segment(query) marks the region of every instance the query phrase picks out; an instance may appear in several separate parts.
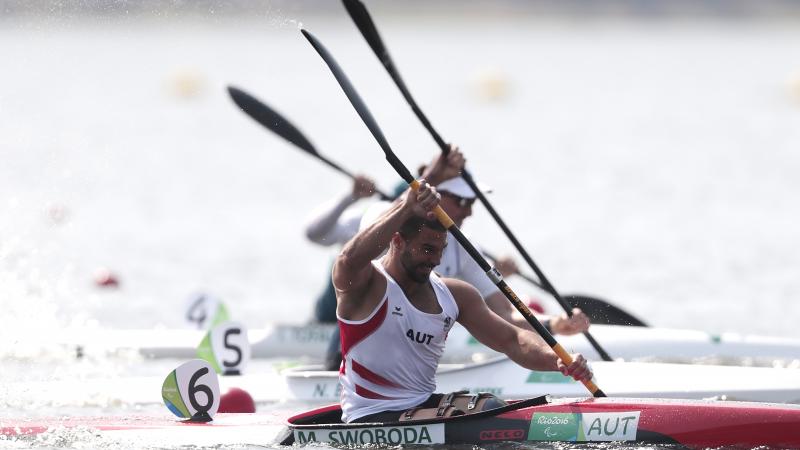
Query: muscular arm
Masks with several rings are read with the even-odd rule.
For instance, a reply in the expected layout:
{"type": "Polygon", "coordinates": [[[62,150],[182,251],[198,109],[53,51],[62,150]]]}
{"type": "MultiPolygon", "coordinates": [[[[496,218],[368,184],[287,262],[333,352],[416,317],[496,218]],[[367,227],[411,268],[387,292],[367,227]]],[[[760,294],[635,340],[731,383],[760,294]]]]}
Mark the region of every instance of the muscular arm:
{"type": "Polygon", "coordinates": [[[356,320],[363,319],[376,305],[382,294],[380,287],[385,285],[385,280],[372,265],[371,261],[381,255],[388,246],[395,233],[405,221],[415,215],[432,216],[431,210],[438,204],[438,194],[422,179],[418,191],[408,191],[402,201],[396,202],[373,223],[362,230],[344,246],[334,263],[332,278],[337,298],[337,312],[343,319],[356,320]]]}
{"type": "Polygon", "coordinates": [[[505,353],[511,360],[524,367],[532,370],[551,371],[558,371],[579,381],[591,380],[592,372],[583,356],[579,354],[571,355],[573,361],[569,366],[565,365],[545,342],[535,333],[513,325],[501,318],[489,309],[476,290],[467,283],[452,279],[446,279],[447,286],[451,290],[459,308],[459,316],[458,321],[478,340],[493,349],[505,353]]]}
{"type": "Polygon", "coordinates": [[[460,245],[453,243],[457,246],[459,254],[456,258],[458,269],[452,276],[468,283],[476,288],[481,296],[485,299],[487,306],[496,314],[508,322],[512,324],[527,330],[533,330],[524,317],[515,310],[502,293],[486,275],[484,271],[478,265],[460,245]]]}
{"type": "Polygon", "coordinates": [[[506,299],[503,293],[498,290],[496,290],[488,295],[485,300],[487,306],[496,314],[508,322],[514,325],[527,330],[532,330],[532,328],[525,318],[515,310],[511,303],[506,299]]]}
{"type": "Polygon", "coordinates": [[[459,308],[459,321],[476,339],[494,350],[504,353],[517,364],[532,370],[555,371],[559,369],[557,356],[535,332],[512,325],[489,309],[477,290],[467,283],[453,279],[446,279],[447,286],[451,290],[459,308]]]}
{"type": "Polygon", "coordinates": [[[344,246],[334,263],[332,275],[332,279],[337,298],[337,311],[340,316],[349,320],[361,320],[363,316],[374,308],[380,294],[371,295],[370,288],[375,291],[373,280],[381,276],[376,269],[372,266],[371,261],[379,256],[388,246],[395,230],[409,217],[411,213],[405,202],[396,202],[372,224],[360,232],[344,246]]]}
{"type": "MultiPolygon", "coordinates": [[[[458,258],[459,264],[458,270],[453,276],[464,281],[476,287],[490,309],[498,315],[510,323],[527,330],[534,330],[527,321],[508,301],[500,290],[491,282],[483,271],[471,258],[462,247],[458,246],[459,254],[458,258]]],[[[537,315],[540,321],[549,321],[552,334],[570,335],[587,331],[590,325],[590,319],[579,309],[574,307],[571,318],[565,314],[549,316],[545,315],[537,315]]]]}

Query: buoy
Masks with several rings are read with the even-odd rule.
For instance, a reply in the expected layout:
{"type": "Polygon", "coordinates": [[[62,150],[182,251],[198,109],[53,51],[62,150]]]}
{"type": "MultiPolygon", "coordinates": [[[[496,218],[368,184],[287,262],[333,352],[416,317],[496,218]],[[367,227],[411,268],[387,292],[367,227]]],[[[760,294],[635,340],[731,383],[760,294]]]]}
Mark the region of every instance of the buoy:
{"type": "Polygon", "coordinates": [[[506,100],[509,96],[511,88],[509,78],[506,73],[501,70],[493,68],[488,68],[474,76],[474,83],[477,95],[483,100],[491,102],[500,102],[506,100]]]}
{"type": "Polygon", "coordinates": [[[167,86],[171,94],[176,97],[186,99],[190,99],[199,97],[204,93],[206,84],[205,78],[200,71],[189,68],[184,68],[176,71],[168,76],[167,82],[167,86]]]}
{"type": "Polygon", "coordinates": [[[539,299],[533,298],[529,298],[528,303],[528,307],[532,312],[540,314],[545,314],[545,310],[544,309],[538,300],[539,299]]]}
{"type": "Polygon", "coordinates": [[[109,288],[115,288],[119,287],[119,281],[116,275],[113,274],[109,269],[105,268],[99,268],[95,271],[94,280],[95,284],[100,287],[109,288]]]}
{"type": "Polygon", "coordinates": [[[64,205],[60,204],[52,204],[47,207],[46,212],[48,217],[51,224],[56,225],[60,225],[64,224],[67,220],[69,216],[69,212],[68,208],[64,205]]]}
{"type": "Polygon", "coordinates": [[[220,402],[218,412],[223,413],[254,413],[256,409],[254,400],[248,392],[239,388],[233,387],[228,390],[220,398],[220,402]]]}

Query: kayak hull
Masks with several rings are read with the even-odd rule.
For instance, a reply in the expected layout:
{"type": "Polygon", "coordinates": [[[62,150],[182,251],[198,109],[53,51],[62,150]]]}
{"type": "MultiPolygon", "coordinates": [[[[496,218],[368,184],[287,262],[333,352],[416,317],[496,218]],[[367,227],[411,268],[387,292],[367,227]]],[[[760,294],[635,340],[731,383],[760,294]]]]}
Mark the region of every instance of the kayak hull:
{"type": "Polygon", "coordinates": [[[46,434],[52,438],[64,435],[76,438],[75,429],[86,430],[95,444],[99,436],[126,447],[159,446],[168,443],[175,445],[234,445],[305,444],[313,442],[361,446],[372,444],[396,445],[417,444],[467,444],[480,446],[506,441],[579,442],[621,441],[625,442],[675,444],[693,448],[728,447],[748,447],[800,448],[800,407],[793,405],[760,404],[737,402],[610,398],[579,398],[553,400],[542,397],[513,402],[505,407],[464,416],[409,422],[358,424],[344,424],[339,421],[341,411],[338,405],[327,406],[290,417],[285,425],[276,423],[274,414],[219,414],[209,423],[193,423],[166,417],[119,416],[115,417],[67,417],[28,419],[0,419],[0,439],[16,440],[46,434]]]}
{"type": "Polygon", "coordinates": [[[512,403],[508,406],[475,414],[439,419],[403,422],[364,424],[319,423],[341,413],[338,405],[318,409],[290,418],[281,443],[286,445],[316,442],[352,445],[381,444],[396,445],[419,444],[469,444],[478,445],[499,441],[596,442],[615,441],[676,444],[699,448],[726,446],[766,446],[786,448],[800,448],[800,408],[793,405],[779,405],[736,402],[603,398],[547,400],[541,397],[512,403]]]}

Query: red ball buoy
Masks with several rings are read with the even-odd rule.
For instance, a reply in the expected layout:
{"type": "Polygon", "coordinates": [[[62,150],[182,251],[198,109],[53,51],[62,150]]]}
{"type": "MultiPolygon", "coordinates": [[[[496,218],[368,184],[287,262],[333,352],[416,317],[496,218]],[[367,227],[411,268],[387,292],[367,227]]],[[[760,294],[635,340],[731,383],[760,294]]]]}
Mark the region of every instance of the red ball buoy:
{"type": "Polygon", "coordinates": [[[233,387],[220,397],[220,402],[218,412],[223,413],[255,413],[255,403],[251,395],[246,391],[239,388],[233,387]]]}
{"type": "Polygon", "coordinates": [[[119,287],[119,281],[116,275],[112,273],[109,269],[105,268],[100,268],[95,271],[94,277],[94,281],[97,286],[108,288],[115,288],[119,287]]]}
{"type": "Polygon", "coordinates": [[[544,308],[542,306],[537,299],[533,298],[528,299],[528,308],[534,313],[540,314],[544,314],[545,312],[544,308]]]}

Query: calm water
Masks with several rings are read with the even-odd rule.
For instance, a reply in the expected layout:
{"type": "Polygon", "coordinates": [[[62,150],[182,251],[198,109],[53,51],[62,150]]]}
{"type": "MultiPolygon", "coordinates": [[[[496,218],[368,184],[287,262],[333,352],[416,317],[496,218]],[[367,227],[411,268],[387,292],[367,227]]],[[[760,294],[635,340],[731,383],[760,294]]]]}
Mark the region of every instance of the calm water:
{"type": "MultiPolygon", "coordinates": [[[[427,161],[438,151],[344,13],[325,16],[286,14],[279,10],[246,18],[95,20],[30,19],[0,21],[0,49],[4,62],[0,77],[0,329],[0,384],[24,379],[166,375],[179,361],[144,361],[134,356],[80,362],[45,345],[69,327],[126,328],[186,327],[181,314],[188,296],[201,290],[224,298],[235,317],[254,329],[267,322],[304,322],[335,251],[312,246],[304,238],[301,224],[311,207],[348,188],[347,180],[260,128],[232,105],[224,89],[228,83],[242,87],[287,115],[327,156],[354,171],[373,175],[386,190],[399,181],[329,73],[297,29],[299,20],[328,46],[364,97],[396,152],[410,167],[427,161]],[[108,267],[120,277],[120,289],[100,290],[91,281],[97,267],[108,267]]],[[[489,198],[558,289],[604,297],[654,325],[796,337],[800,292],[800,228],[797,224],[800,187],[800,30],[795,23],[544,20],[525,17],[375,16],[377,23],[413,94],[443,136],[461,145],[473,174],[496,189],[489,198]]],[[[162,407],[118,404],[50,405],[35,392],[13,393],[0,389],[3,417],[80,414],[167,414],[162,407]]],[[[495,254],[514,250],[479,206],[464,230],[495,254]]],[[[81,434],[0,446],[85,447],[112,445],[81,434]]],[[[280,420],[305,405],[259,405],[280,420]]],[[[514,278],[510,285],[525,296],[541,294],[514,278]]],[[[157,448],[179,448],[181,444],[156,443],[157,448]]]]}

